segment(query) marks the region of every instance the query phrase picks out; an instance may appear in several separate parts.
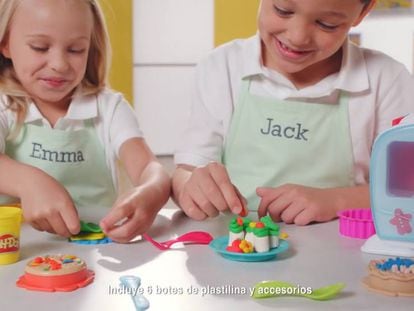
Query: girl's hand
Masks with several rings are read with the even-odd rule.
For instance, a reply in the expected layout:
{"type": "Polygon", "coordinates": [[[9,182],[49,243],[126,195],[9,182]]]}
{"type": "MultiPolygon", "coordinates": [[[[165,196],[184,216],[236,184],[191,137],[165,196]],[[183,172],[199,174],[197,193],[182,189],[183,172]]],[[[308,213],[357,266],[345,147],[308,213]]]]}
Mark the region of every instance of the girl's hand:
{"type": "Polygon", "coordinates": [[[63,186],[52,177],[37,169],[29,178],[30,184],[23,188],[20,196],[24,219],[36,229],[40,231],[46,231],[50,233],[55,233],[64,237],[69,237],[78,233],[80,229],[80,222],[77,211],[69,194],[63,186]]]}
{"type": "Polygon", "coordinates": [[[146,232],[153,222],[159,209],[154,209],[151,202],[155,201],[150,198],[151,194],[148,190],[147,192],[144,187],[138,187],[128,191],[119,197],[115,203],[111,211],[101,220],[100,225],[105,234],[114,241],[121,243],[126,243],[138,235],[146,232]]]}
{"type": "Polygon", "coordinates": [[[124,143],[120,149],[120,158],[134,187],[118,198],[114,204],[112,210],[101,220],[100,225],[106,235],[115,241],[122,243],[128,242],[136,236],[146,232],[153,222],[158,212],[161,208],[169,199],[171,190],[171,183],[170,178],[153,154],[142,138],[131,138],[124,143]]]}
{"type": "MultiPolygon", "coordinates": [[[[178,191],[177,203],[189,217],[197,220],[201,220],[207,217],[215,217],[221,212],[229,210],[236,215],[247,210],[247,204],[245,199],[231,182],[226,169],[222,164],[216,162],[212,162],[205,166],[191,169],[193,171],[187,171],[188,175],[187,180],[182,185],[181,190],[178,191]]],[[[184,166],[180,166],[177,170],[185,170],[184,166]]]]}
{"type": "Polygon", "coordinates": [[[289,224],[294,223],[298,225],[306,225],[312,222],[325,222],[335,218],[339,209],[337,208],[338,204],[337,188],[325,189],[314,188],[291,184],[287,184],[282,186],[274,188],[259,187],[256,191],[257,195],[261,197],[261,201],[258,210],[259,217],[265,216],[268,213],[274,221],[282,221],[289,224]]]}

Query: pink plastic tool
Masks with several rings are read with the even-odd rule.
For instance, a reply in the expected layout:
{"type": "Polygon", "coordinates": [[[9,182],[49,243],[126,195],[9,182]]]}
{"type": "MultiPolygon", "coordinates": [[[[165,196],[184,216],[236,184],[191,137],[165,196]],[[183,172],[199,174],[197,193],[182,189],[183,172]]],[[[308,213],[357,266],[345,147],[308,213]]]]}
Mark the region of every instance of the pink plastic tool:
{"type": "Polygon", "coordinates": [[[364,209],[351,209],[342,211],[338,213],[339,219],[339,231],[341,235],[350,237],[355,238],[366,239],[375,234],[375,229],[372,217],[371,209],[368,208],[364,209]]]}
{"type": "Polygon", "coordinates": [[[193,231],[186,233],[174,239],[162,242],[158,242],[151,238],[148,234],[144,234],[142,235],[145,239],[156,247],[161,250],[165,250],[170,249],[173,244],[180,242],[187,244],[209,244],[213,239],[213,238],[209,233],[201,231],[193,231]]]}

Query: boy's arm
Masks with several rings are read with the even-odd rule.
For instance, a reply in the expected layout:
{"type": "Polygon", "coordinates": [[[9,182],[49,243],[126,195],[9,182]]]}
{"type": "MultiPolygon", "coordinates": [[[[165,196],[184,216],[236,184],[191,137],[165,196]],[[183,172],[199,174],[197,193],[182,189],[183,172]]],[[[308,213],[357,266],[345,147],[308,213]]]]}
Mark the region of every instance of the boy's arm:
{"type": "Polygon", "coordinates": [[[305,225],[314,221],[319,222],[324,222],[336,218],[338,212],[345,209],[366,208],[370,207],[369,185],[363,185],[351,187],[343,187],[323,189],[308,187],[292,184],[287,184],[275,188],[257,187],[257,193],[261,200],[258,211],[259,218],[268,214],[276,221],[283,221],[287,223],[294,223],[298,225],[305,225]]]}
{"type": "Polygon", "coordinates": [[[113,239],[120,242],[127,242],[137,235],[145,232],[150,226],[154,220],[158,212],[167,201],[170,195],[171,187],[171,183],[170,178],[162,166],[157,160],[145,142],[143,138],[130,138],[121,146],[120,153],[120,159],[125,168],[129,178],[134,187],[118,198],[109,214],[103,218],[100,224],[104,231],[113,239]],[[116,226],[116,224],[124,220],[121,226],[116,226]]]}
{"type": "Polygon", "coordinates": [[[175,203],[181,208],[181,206],[179,206],[179,197],[180,193],[184,186],[191,176],[192,172],[195,168],[195,167],[190,165],[180,164],[181,165],[177,165],[176,169],[174,171],[172,178],[172,198],[175,203]]]}
{"type": "Polygon", "coordinates": [[[176,205],[180,207],[184,212],[188,216],[196,220],[201,220],[207,217],[207,214],[201,210],[188,194],[185,199],[182,199],[182,192],[185,191],[185,186],[189,181],[193,172],[193,170],[197,167],[189,165],[181,164],[176,166],[176,168],[173,174],[172,183],[172,198],[176,205]]]}

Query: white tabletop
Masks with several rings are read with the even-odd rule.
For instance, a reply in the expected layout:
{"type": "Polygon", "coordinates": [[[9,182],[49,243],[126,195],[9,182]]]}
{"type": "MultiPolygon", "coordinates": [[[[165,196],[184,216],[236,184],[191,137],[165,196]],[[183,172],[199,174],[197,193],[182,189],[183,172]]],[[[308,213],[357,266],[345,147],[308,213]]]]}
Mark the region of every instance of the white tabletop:
{"type": "MultiPolygon", "coordinates": [[[[119,277],[125,275],[135,275],[141,277],[141,287],[150,304],[150,310],[270,310],[275,308],[294,310],[314,309],[375,310],[411,310],[414,303],[412,298],[390,297],[370,292],[363,287],[361,280],[366,274],[366,268],[370,259],[382,257],[362,253],[360,250],[363,240],[341,237],[338,233],[338,222],[332,222],[301,227],[281,224],[282,231],[289,234],[290,249],[275,260],[264,262],[238,262],[225,259],[205,245],[189,245],[166,251],[160,251],[146,241],[140,241],[130,244],[82,245],[70,243],[63,239],[49,234],[36,231],[27,225],[23,226],[21,236],[21,260],[13,265],[0,266],[0,310],[26,311],[31,310],[45,311],[50,310],[84,311],[99,310],[135,310],[132,300],[127,294],[112,294],[118,289],[123,289],[119,285],[119,277]],[[59,292],[51,293],[30,291],[16,287],[15,283],[18,277],[23,274],[25,264],[30,258],[48,254],[73,254],[85,259],[90,269],[95,271],[95,281],[87,287],[71,292],[59,292]],[[264,280],[283,280],[299,286],[316,288],[343,281],[347,287],[336,299],[321,302],[298,297],[285,297],[256,300],[251,298],[249,292],[255,284],[264,280]],[[242,295],[236,294],[239,290],[248,292],[242,295]]],[[[162,241],[193,230],[207,231],[215,237],[228,234],[227,227],[231,215],[222,215],[217,218],[201,222],[191,221],[170,203],[162,210],[149,234],[155,239],[162,241]]]]}

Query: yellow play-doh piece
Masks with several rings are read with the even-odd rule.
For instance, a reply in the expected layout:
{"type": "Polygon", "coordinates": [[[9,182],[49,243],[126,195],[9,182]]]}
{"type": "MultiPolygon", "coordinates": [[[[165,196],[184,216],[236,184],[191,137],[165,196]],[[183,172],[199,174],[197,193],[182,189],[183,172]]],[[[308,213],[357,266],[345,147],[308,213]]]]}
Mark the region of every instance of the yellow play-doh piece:
{"type": "Polygon", "coordinates": [[[282,239],[286,239],[290,236],[285,232],[282,232],[281,234],[280,232],[280,238],[282,239]]]}
{"type": "Polygon", "coordinates": [[[239,245],[239,247],[243,252],[244,253],[252,253],[254,249],[253,250],[253,246],[252,243],[246,240],[242,240],[239,245]]]}
{"type": "Polygon", "coordinates": [[[99,240],[105,238],[105,234],[103,233],[78,233],[80,234],[70,237],[71,242],[72,241],[87,240],[99,240]]]}

